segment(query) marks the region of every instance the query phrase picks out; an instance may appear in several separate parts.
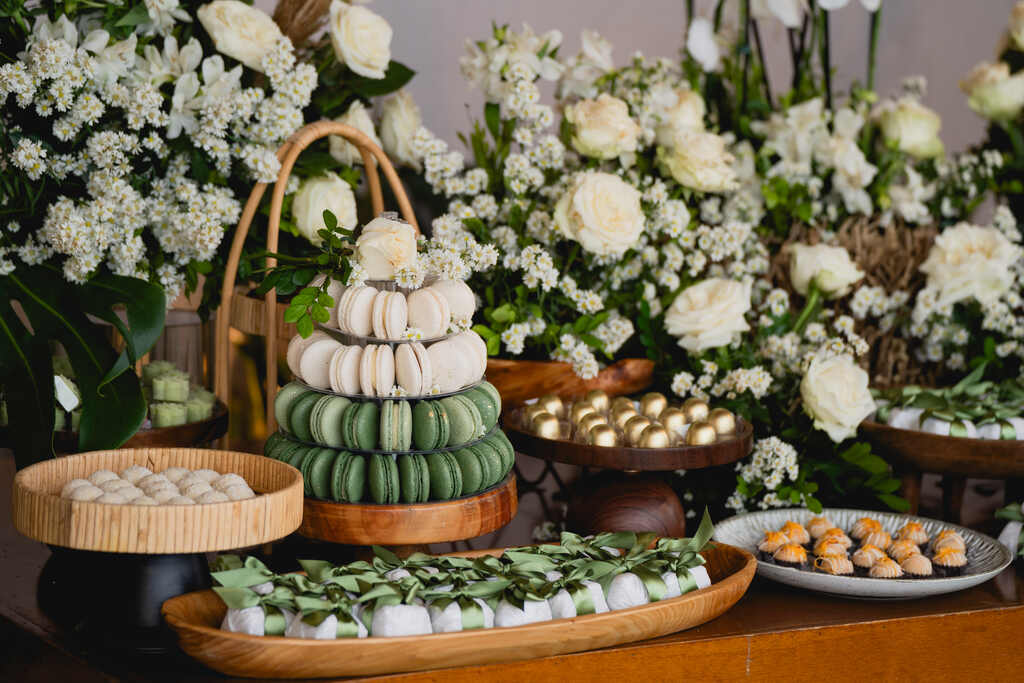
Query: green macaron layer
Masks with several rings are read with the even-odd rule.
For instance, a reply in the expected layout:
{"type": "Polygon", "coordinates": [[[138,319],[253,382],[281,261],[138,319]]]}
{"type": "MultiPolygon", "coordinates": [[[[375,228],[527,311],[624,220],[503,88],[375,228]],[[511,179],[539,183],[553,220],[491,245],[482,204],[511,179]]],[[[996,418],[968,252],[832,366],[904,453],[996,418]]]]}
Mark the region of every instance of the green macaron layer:
{"type": "Polygon", "coordinates": [[[310,428],[310,419],[313,408],[323,395],[316,392],[307,392],[294,401],[289,412],[289,425],[292,433],[298,438],[305,441],[311,441],[312,435],[310,428]]]}
{"type": "Polygon", "coordinates": [[[440,404],[446,411],[450,426],[450,432],[448,442],[448,446],[458,446],[469,442],[479,437],[482,432],[482,421],[479,411],[473,401],[463,395],[453,395],[440,400],[440,404]]]}
{"type": "Polygon", "coordinates": [[[423,455],[405,454],[398,456],[397,461],[399,476],[399,491],[401,501],[405,503],[419,503],[426,502],[430,496],[430,483],[429,472],[426,459],[423,455]]]}
{"type": "Polygon", "coordinates": [[[425,456],[427,461],[430,480],[430,495],[432,499],[441,500],[446,500],[458,497],[462,491],[462,477],[458,462],[453,454],[449,452],[442,451],[425,456]]]}
{"type": "Polygon", "coordinates": [[[372,450],[377,447],[379,430],[379,416],[380,410],[375,402],[353,403],[346,408],[343,414],[341,427],[343,439],[347,448],[362,450],[372,450]]]}
{"type": "Polygon", "coordinates": [[[352,404],[350,400],[344,397],[325,395],[314,405],[310,417],[311,434],[313,441],[319,444],[334,448],[340,448],[345,446],[341,428],[343,412],[352,404]]]}
{"type": "Polygon", "coordinates": [[[274,408],[276,421],[286,432],[293,433],[289,419],[290,411],[295,400],[308,391],[307,389],[298,383],[293,382],[286,385],[279,390],[276,395],[274,408]]]}
{"type": "Polygon", "coordinates": [[[339,502],[356,503],[362,500],[367,482],[367,459],[362,456],[354,455],[346,451],[341,451],[332,463],[330,496],[332,500],[339,502]]]}
{"type": "Polygon", "coordinates": [[[450,429],[447,414],[440,402],[436,401],[421,401],[412,408],[412,442],[417,450],[428,451],[443,447],[448,443],[450,429]]]}
{"type": "Polygon", "coordinates": [[[367,477],[370,494],[373,501],[379,504],[396,504],[399,499],[399,472],[395,459],[389,455],[375,454],[368,457],[369,461],[367,477]]]}

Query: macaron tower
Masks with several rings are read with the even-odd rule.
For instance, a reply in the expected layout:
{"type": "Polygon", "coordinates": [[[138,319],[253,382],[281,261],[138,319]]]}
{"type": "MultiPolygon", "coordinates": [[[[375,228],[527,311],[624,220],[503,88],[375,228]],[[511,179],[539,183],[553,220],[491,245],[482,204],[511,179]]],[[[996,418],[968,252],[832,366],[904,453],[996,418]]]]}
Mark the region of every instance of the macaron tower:
{"type": "Polygon", "coordinates": [[[329,321],[307,337],[296,336],[288,346],[287,363],[295,379],[279,390],[274,403],[279,430],[266,442],[265,455],[288,463],[303,472],[306,496],[338,503],[414,504],[472,496],[505,481],[514,463],[514,448],[497,425],[502,403],[497,389],[483,378],[487,353],[484,341],[468,327],[476,307],[475,295],[462,280],[426,280],[421,288],[403,290],[393,281],[373,281],[346,288],[333,285],[331,295],[338,304],[329,321]]]}

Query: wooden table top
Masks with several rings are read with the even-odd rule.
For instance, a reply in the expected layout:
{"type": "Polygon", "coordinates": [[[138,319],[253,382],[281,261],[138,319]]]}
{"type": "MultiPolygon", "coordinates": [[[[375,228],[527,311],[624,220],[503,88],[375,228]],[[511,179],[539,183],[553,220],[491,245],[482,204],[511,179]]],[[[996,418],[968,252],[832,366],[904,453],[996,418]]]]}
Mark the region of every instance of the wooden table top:
{"type": "MultiPolygon", "coordinates": [[[[851,676],[915,680],[921,679],[997,681],[1019,680],[1024,661],[1020,640],[1024,625],[1024,576],[1011,567],[993,580],[974,589],[924,600],[891,602],[856,601],[815,595],[756,578],[748,594],[729,613],[701,627],[659,639],[590,652],[513,663],[382,677],[374,680],[403,681],[480,681],[605,680],[734,680],[741,679],[802,681],[839,679],[851,676]]],[[[35,597],[37,578],[48,553],[44,545],[18,535],[11,524],[9,494],[14,468],[9,452],[0,456],[0,645],[0,680],[51,681],[66,676],[77,683],[96,681],[197,681],[203,683],[228,680],[179,655],[118,660],[82,649],[73,635],[63,632],[38,610],[35,597]]]]}

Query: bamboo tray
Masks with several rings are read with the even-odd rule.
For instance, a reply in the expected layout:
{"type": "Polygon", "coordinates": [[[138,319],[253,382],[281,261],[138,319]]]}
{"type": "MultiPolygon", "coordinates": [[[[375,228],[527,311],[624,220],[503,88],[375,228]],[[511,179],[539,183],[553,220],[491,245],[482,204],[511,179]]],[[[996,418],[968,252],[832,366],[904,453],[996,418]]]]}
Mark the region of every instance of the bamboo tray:
{"type": "Polygon", "coordinates": [[[413,504],[386,505],[367,503],[354,504],[333,502],[310,498],[305,499],[302,523],[297,532],[308,538],[350,545],[379,545],[392,546],[437,543],[468,539],[493,531],[507,524],[517,513],[517,493],[515,476],[511,472],[503,482],[478,494],[448,501],[413,504]]]}
{"type": "MultiPolygon", "coordinates": [[[[522,626],[420,636],[323,641],[242,635],[219,630],[226,608],[212,591],[190,593],[165,601],[162,611],[170,627],[178,633],[180,649],[210,668],[230,676],[270,678],[308,678],[374,675],[458,666],[471,666],[530,659],[595,649],[663,636],[703,624],[725,613],[745,594],[755,573],[757,561],[750,553],[730,545],[718,544],[704,553],[713,586],[676,598],[629,609],[522,626]]],[[[499,554],[500,550],[478,554],[499,554]]]]}
{"type": "Polygon", "coordinates": [[[56,458],[35,464],[17,473],[14,482],[12,501],[14,526],[20,533],[48,544],[82,550],[138,554],[173,554],[198,553],[247,547],[282,538],[298,528],[302,515],[303,484],[300,472],[286,464],[254,454],[203,449],[154,448],[99,451],[56,458]],[[119,471],[133,464],[159,471],[175,465],[192,469],[210,468],[222,473],[234,472],[242,476],[258,495],[247,500],[189,506],[132,506],[73,501],[58,497],[62,487],[73,478],[84,478],[100,468],[119,471]]]}
{"type": "Polygon", "coordinates": [[[915,430],[900,429],[872,421],[864,421],[860,428],[863,436],[879,449],[894,460],[912,466],[917,471],[986,478],[1003,478],[1024,477],[1024,441],[1012,440],[993,440],[943,436],[915,430]]]}
{"type": "MultiPolygon", "coordinates": [[[[228,428],[228,408],[222,401],[218,400],[215,405],[211,417],[206,420],[170,427],[153,428],[137,431],[121,448],[173,448],[187,448],[211,443],[225,434],[228,428]]],[[[56,453],[78,453],[78,434],[70,431],[55,432],[54,446],[56,453]]]]}
{"type": "Polygon", "coordinates": [[[516,450],[536,458],[585,467],[595,467],[607,469],[635,471],[670,471],[680,469],[697,469],[732,463],[745,457],[751,450],[753,433],[752,424],[745,420],[738,419],[736,435],[705,446],[680,446],[664,448],[643,448],[623,446],[602,447],[581,443],[567,439],[551,439],[540,437],[517,427],[516,413],[514,412],[504,422],[503,427],[516,450]]]}

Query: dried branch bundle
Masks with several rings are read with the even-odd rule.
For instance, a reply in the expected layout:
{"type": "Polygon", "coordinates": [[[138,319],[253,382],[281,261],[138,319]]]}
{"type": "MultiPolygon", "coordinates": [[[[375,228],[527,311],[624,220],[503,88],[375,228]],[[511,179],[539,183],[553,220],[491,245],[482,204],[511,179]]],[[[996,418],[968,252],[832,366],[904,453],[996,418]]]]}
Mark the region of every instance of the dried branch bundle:
{"type": "Polygon", "coordinates": [[[281,29],[284,34],[290,38],[296,49],[300,49],[312,35],[321,29],[325,22],[330,4],[330,0],[280,0],[273,14],[273,19],[281,29]]]}

